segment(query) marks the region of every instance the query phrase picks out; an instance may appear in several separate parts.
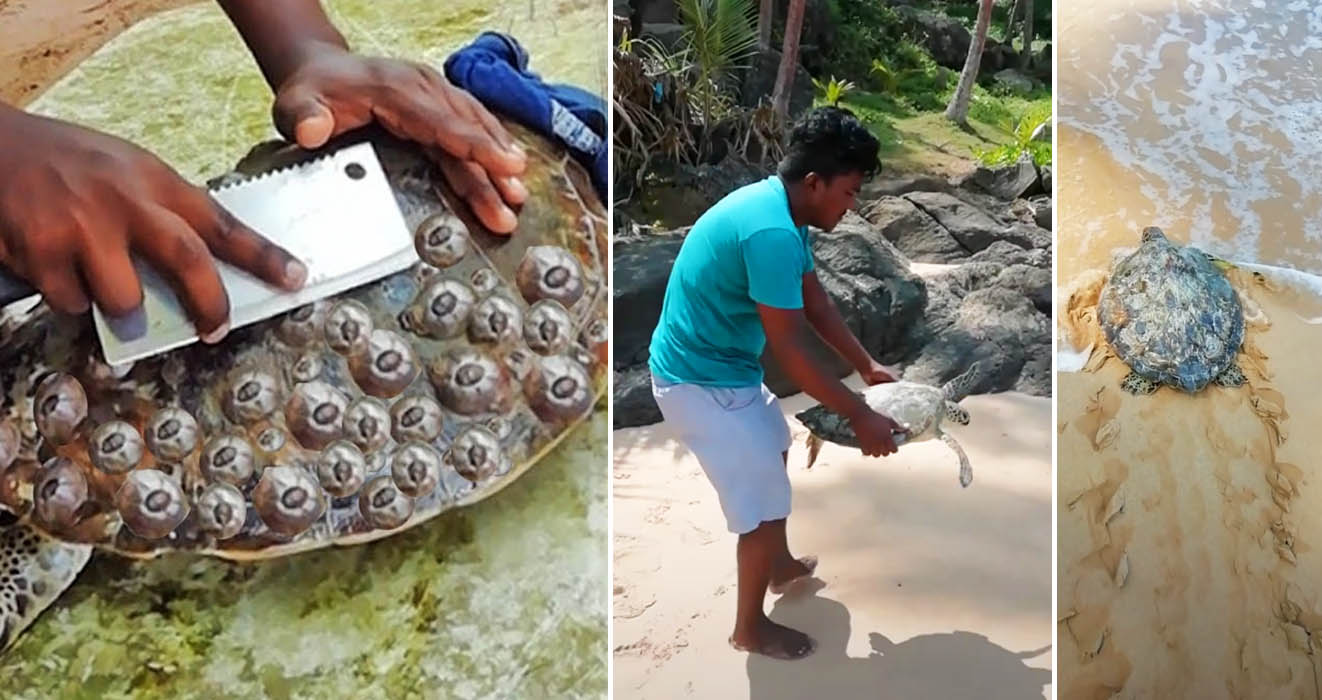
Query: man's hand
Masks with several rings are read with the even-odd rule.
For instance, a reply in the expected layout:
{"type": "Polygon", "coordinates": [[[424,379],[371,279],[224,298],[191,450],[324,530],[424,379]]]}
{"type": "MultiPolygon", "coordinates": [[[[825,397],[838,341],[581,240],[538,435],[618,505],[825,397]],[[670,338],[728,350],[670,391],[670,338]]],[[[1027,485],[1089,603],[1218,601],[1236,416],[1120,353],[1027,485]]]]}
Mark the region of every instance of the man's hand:
{"type": "Polygon", "coordinates": [[[870,361],[870,365],[860,370],[860,375],[864,382],[870,385],[893,382],[897,380],[897,376],[894,371],[874,361],[870,361]]]}
{"type": "Polygon", "coordinates": [[[897,451],[892,433],[903,433],[907,432],[890,418],[880,413],[869,409],[859,411],[849,418],[851,426],[858,437],[863,454],[870,457],[887,456],[897,451]]]}
{"type": "Polygon", "coordinates": [[[426,146],[455,192],[468,203],[477,218],[494,233],[510,233],[518,225],[514,209],[524,202],[529,194],[519,179],[527,160],[499,121],[469,93],[451,84],[442,74],[425,65],[391,59],[360,56],[334,46],[310,53],[277,88],[273,114],[279,131],[305,148],[316,148],[334,136],[375,121],[397,137],[426,146]]]}
{"type": "Polygon", "coordinates": [[[155,156],[123,140],[63,122],[30,115],[0,104],[0,153],[4,153],[4,167],[0,169],[0,263],[35,286],[53,310],[73,314],[86,312],[93,300],[108,317],[121,317],[140,308],[144,295],[129,253],[139,255],[170,283],[205,343],[216,343],[228,332],[230,308],[212,254],[284,290],[295,290],[304,283],[307,269],[287,252],[241,224],[202,189],[190,184],[155,156]]]}
{"type": "Polygon", "coordinates": [[[430,153],[450,185],[469,205],[476,217],[494,233],[511,233],[518,223],[514,211],[529,195],[519,178],[526,167],[526,158],[497,119],[479,101],[428,66],[394,59],[360,56],[351,52],[345,39],[331,23],[317,0],[218,0],[243,37],[276,96],[274,107],[275,124],[284,137],[307,149],[319,147],[334,136],[375,121],[398,138],[416,142],[430,153]]]}

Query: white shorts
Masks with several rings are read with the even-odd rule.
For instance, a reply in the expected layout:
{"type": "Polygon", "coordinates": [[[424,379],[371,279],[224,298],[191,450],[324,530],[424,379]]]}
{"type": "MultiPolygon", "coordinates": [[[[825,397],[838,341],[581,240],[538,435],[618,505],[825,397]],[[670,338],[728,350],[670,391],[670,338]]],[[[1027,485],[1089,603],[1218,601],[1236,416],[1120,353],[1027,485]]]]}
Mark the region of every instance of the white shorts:
{"type": "Polygon", "coordinates": [[[653,394],[667,424],[695,456],[715,489],[730,532],[741,534],[751,532],[763,522],[786,518],[790,513],[791,491],[783,455],[792,444],[792,437],[776,396],[764,385],[733,388],[710,387],[692,384],[674,384],[653,377],[653,394]]]}

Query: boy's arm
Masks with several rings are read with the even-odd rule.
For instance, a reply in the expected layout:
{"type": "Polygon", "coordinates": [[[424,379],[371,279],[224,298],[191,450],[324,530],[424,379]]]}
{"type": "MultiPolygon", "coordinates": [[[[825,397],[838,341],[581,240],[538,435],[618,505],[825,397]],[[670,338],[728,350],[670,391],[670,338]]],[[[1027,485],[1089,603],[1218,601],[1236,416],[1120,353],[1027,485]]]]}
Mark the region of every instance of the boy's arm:
{"type": "Polygon", "coordinates": [[[824,289],[815,272],[809,272],[803,276],[803,292],[804,310],[808,321],[818,334],[853,366],[868,384],[876,384],[896,380],[887,368],[874,360],[845,323],[837,308],[824,289]]]}
{"type": "Polygon", "coordinates": [[[446,180],[473,210],[478,219],[494,233],[511,233],[518,223],[512,207],[522,204],[529,193],[519,179],[527,161],[499,120],[468,92],[454,86],[441,73],[426,65],[394,59],[353,54],[315,0],[218,0],[249,48],[276,97],[273,111],[277,127],[284,137],[308,149],[319,147],[334,136],[376,122],[397,137],[418,143],[433,154],[446,180]]]}
{"type": "Polygon", "coordinates": [[[860,440],[864,453],[869,456],[888,455],[896,450],[892,432],[902,432],[902,428],[887,417],[873,411],[862,398],[815,361],[809,349],[809,343],[812,332],[803,309],[776,308],[758,303],[758,309],[771,351],[783,371],[804,391],[828,408],[849,420],[860,440]]]}
{"type": "Polygon", "coordinates": [[[217,0],[241,35],[271,88],[276,90],[298,67],[319,53],[329,51],[348,52],[348,43],[328,19],[317,0],[217,0]]]}

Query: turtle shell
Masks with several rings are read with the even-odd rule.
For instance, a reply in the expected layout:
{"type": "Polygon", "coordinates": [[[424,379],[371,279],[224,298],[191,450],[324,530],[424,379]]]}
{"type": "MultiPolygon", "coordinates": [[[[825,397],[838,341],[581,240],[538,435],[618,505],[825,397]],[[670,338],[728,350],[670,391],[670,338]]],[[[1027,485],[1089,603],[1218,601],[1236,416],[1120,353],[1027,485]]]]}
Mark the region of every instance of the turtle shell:
{"type": "MultiPolygon", "coordinates": [[[[509,236],[492,235],[475,219],[421,151],[372,128],[343,136],[326,149],[370,138],[415,240],[420,260],[408,270],[233,332],[220,345],[193,344],[117,371],[105,366],[91,322],[58,318],[42,306],[6,309],[0,319],[0,503],[49,536],[145,558],[167,551],[193,551],[234,559],[253,559],[384,537],[492,495],[522,474],[591,412],[606,390],[608,241],[605,213],[585,171],[559,147],[514,123],[505,124],[528,153],[527,200],[520,209],[518,230],[509,236]]],[[[213,185],[286,166],[310,155],[286,144],[263,144],[213,185]]]]}
{"type": "MultiPolygon", "coordinates": [[[[936,434],[933,430],[944,414],[945,398],[941,388],[902,380],[867,387],[861,394],[868,406],[907,428],[909,432],[903,438],[904,443],[928,440],[936,434]]],[[[858,437],[848,419],[822,405],[817,405],[794,415],[811,433],[824,440],[849,447],[861,447],[858,437]]]]}
{"type": "Polygon", "coordinates": [[[1198,391],[1233,363],[1244,336],[1243,311],[1237,295],[1225,276],[1198,249],[1174,245],[1155,226],[1144,230],[1141,247],[1117,262],[1101,292],[1098,307],[1099,321],[1107,340],[1121,360],[1142,377],[1189,392],[1198,391]]]}

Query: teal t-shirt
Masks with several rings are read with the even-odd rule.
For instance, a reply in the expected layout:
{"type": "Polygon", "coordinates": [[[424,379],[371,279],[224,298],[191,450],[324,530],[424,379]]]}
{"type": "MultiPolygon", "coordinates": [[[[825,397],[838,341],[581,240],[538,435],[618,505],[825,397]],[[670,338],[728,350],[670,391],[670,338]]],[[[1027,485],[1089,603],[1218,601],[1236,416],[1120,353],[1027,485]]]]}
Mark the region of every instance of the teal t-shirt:
{"type": "Polygon", "coordinates": [[[785,309],[803,308],[802,276],[814,268],[808,227],[796,227],[790,213],[786,191],[779,177],[774,175],[728,194],[700,217],[684,240],[668,280],[659,321],[650,344],[650,369],[655,376],[670,382],[724,387],[758,385],[764,380],[760,360],[766,340],[756,304],[785,309]]]}

